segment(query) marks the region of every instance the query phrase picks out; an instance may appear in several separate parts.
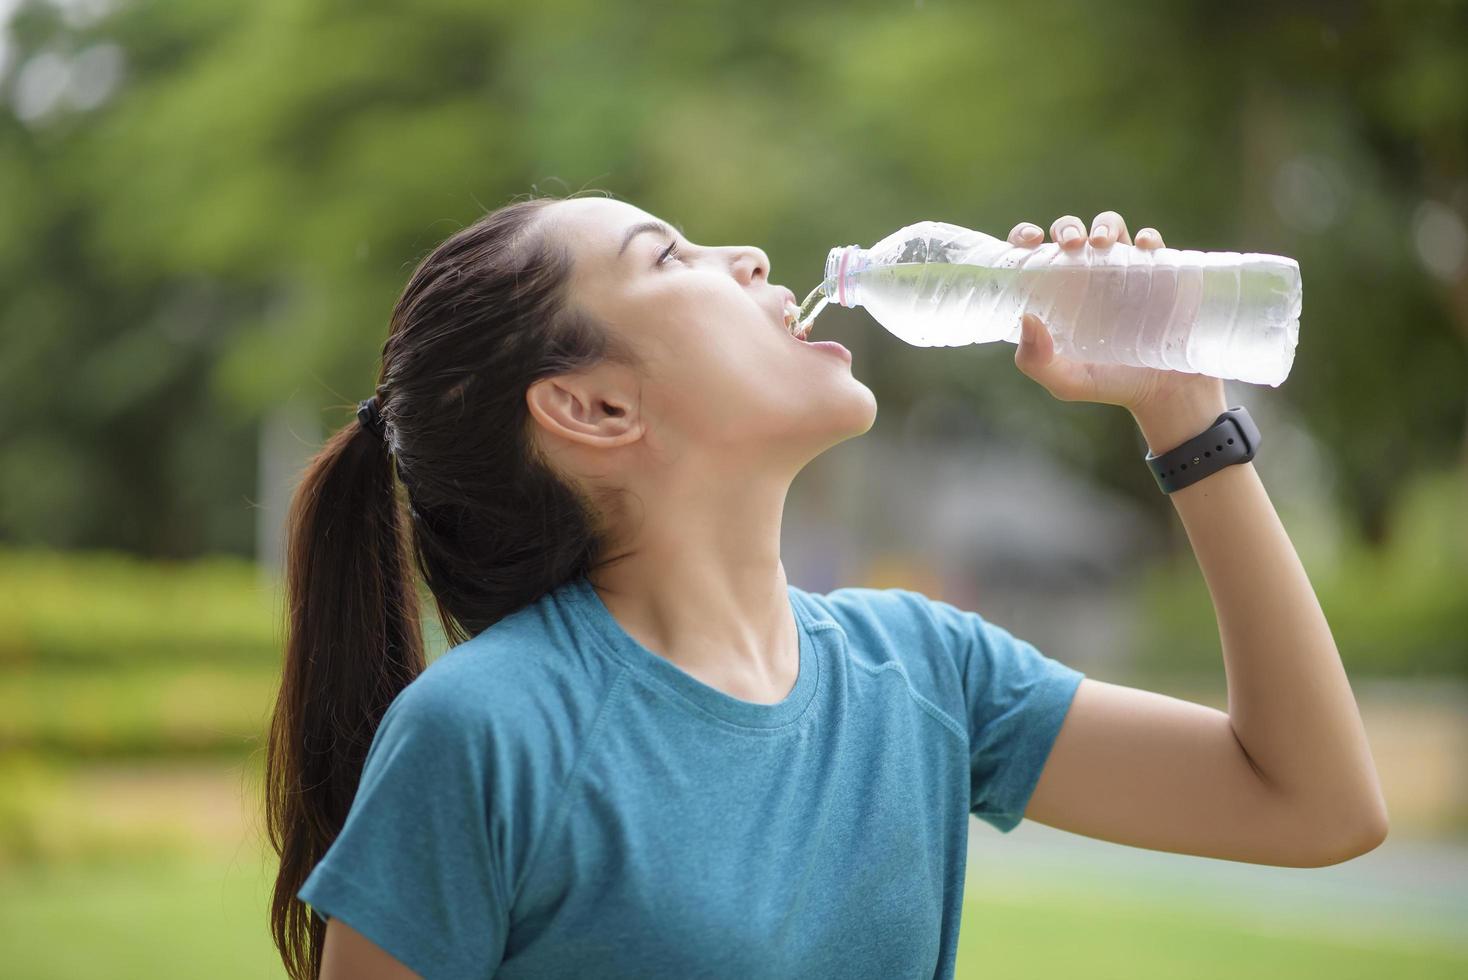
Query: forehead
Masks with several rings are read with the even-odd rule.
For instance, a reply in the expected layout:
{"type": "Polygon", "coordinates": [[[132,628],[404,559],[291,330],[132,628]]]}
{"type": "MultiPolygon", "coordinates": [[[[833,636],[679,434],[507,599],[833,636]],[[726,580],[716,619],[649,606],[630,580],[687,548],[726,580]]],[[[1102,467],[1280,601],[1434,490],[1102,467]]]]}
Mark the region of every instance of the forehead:
{"type": "Polygon", "coordinates": [[[604,198],[578,198],[559,202],[555,205],[553,217],[556,230],[574,253],[578,267],[588,273],[609,271],[617,267],[626,256],[619,257],[618,253],[628,229],[639,224],[663,220],[631,204],[604,198]]]}

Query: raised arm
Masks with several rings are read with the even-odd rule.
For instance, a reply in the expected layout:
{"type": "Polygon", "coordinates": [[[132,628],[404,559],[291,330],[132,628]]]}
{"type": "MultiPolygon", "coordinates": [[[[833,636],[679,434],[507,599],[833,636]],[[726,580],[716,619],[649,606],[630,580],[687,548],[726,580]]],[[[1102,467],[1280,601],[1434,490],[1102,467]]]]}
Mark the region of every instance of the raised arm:
{"type": "MultiPolygon", "coordinates": [[[[1332,865],[1375,848],[1388,834],[1387,811],[1358,709],[1333,638],[1310,581],[1251,461],[1227,467],[1170,495],[1194,551],[1215,607],[1228,690],[1228,712],[1089,678],[1082,682],[1025,814],[1033,819],[1075,832],[1142,847],[1286,866],[1332,865]]],[[[1088,400],[1128,407],[1154,453],[1162,454],[1203,431],[1228,407],[1220,379],[1121,365],[1085,365],[1055,357],[1048,333],[1031,317],[1016,356],[1017,367],[1063,401],[1088,400]]],[[[1098,248],[1129,237],[1120,214],[1104,211],[1094,222],[1089,241],[1098,248]]],[[[1051,226],[1056,240],[1077,247],[1088,239],[1080,220],[1068,215],[1051,226]]],[[[1138,246],[1161,246],[1160,234],[1148,228],[1138,234],[1138,246]]],[[[1015,244],[1039,244],[1019,226],[1010,235],[1015,244]]]]}

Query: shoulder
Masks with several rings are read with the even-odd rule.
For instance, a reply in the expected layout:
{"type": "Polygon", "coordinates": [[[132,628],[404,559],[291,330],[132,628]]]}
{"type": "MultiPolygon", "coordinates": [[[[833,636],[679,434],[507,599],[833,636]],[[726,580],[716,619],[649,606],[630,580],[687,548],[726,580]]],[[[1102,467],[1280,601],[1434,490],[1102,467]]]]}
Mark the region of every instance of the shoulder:
{"type": "Polygon", "coordinates": [[[482,747],[492,738],[500,749],[518,747],[538,756],[548,744],[577,742],[615,684],[620,666],[590,650],[585,638],[558,615],[553,596],[547,596],[439,655],[399,693],[389,707],[383,722],[432,733],[474,733],[482,747]]]}
{"type": "Polygon", "coordinates": [[[909,589],[858,587],[842,587],[827,593],[800,593],[813,605],[837,624],[857,647],[891,651],[929,646],[935,643],[946,645],[954,640],[955,626],[971,627],[983,618],[976,613],[966,613],[947,603],[909,589]]]}
{"type": "Polygon", "coordinates": [[[805,598],[837,624],[847,637],[850,657],[859,664],[875,670],[895,660],[910,674],[941,690],[959,679],[967,688],[982,685],[1003,669],[1035,669],[1047,660],[1036,648],[978,612],[964,609],[914,590],[895,588],[844,587],[827,593],[802,593],[805,598]]]}

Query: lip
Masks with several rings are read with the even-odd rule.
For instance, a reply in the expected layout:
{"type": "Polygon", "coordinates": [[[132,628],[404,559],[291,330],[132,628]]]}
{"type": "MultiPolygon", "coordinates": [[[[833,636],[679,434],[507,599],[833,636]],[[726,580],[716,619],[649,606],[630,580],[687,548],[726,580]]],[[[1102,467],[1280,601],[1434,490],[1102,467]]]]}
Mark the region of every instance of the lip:
{"type": "Polygon", "coordinates": [[[849,364],[852,362],[852,355],[850,351],[842,345],[834,341],[826,340],[821,341],[815,341],[803,342],[805,346],[820,349],[834,354],[842,358],[849,364]]]}

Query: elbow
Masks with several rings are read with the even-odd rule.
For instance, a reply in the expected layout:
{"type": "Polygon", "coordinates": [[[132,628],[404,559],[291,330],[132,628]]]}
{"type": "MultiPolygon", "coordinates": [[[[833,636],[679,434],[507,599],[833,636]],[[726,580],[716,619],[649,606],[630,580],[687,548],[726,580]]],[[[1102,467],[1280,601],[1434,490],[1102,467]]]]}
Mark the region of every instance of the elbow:
{"type": "Polygon", "coordinates": [[[1344,863],[1373,851],[1386,840],[1389,830],[1389,817],[1384,799],[1378,790],[1364,797],[1359,792],[1319,801],[1307,809],[1294,808],[1286,824],[1279,828],[1281,848],[1279,865],[1306,868],[1324,867],[1344,863]]]}
{"type": "Polygon", "coordinates": [[[1318,866],[1329,866],[1343,863],[1362,856],[1372,851],[1385,841],[1387,834],[1387,829],[1384,825],[1380,827],[1373,827],[1371,831],[1354,840],[1345,850],[1339,850],[1318,866]]]}
{"type": "Polygon", "coordinates": [[[1343,863],[1371,852],[1385,841],[1389,832],[1389,819],[1384,803],[1379,800],[1366,810],[1368,816],[1357,833],[1347,840],[1344,846],[1338,847],[1323,861],[1316,866],[1329,866],[1343,863]]]}
{"type": "Polygon", "coordinates": [[[1379,846],[1386,840],[1389,832],[1389,817],[1384,802],[1379,800],[1371,809],[1371,817],[1363,833],[1360,844],[1360,849],[1355,856],[1367,853],[1379,846]]]}
{"type": "Polygon", "coordinates": [[[1389,832],[1389,816],[1385,800],[1378,787],[1376,792],[1363,811],[1367,815],[1362,836],[1363,849],[1359,853],[1364,854],[1374,849],[1385,841],[1389,832]]]}

